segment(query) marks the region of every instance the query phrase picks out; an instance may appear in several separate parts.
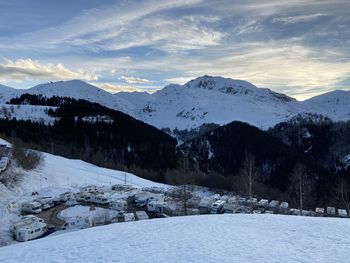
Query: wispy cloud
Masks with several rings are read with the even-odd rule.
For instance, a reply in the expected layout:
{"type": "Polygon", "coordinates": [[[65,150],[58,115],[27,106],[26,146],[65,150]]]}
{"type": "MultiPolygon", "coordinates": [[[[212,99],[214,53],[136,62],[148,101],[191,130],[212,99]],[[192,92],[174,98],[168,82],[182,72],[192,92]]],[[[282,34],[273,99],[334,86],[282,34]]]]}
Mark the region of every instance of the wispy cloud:
{"type": "Polygon", "coordinates": [[[281,17],[277,17],[272,19],[272,22],[276,23],[289,24],[293,24],[298,23],[307,22],[323,17],[327,16],[327,14],[321,13],[317,13],[315,14],[301,15],[293,16],[281,17]]]}
{"type": "Polygon", "coordinates": [[[122,76],[118,79],[126,81],[128,83],[152,83],[148,80],[143,78],[128,76],[122,76]]]}
{"type": "Polygon", "coordinates": [[[49,63],[45,64],[35,60],[29,59],[20,59],[16,60],[4,59],[0,64],[0,80],[4,81],[8,81],[21,82],[28,80],[57,80],[80,79],[89,81],[98,79],[97,75],[80,70],[71,70],[67,68],[61,63],[55,64],[49,63]]]}
{"type": "Polygon", "coordinates": [[[141,86],[143,87],[126,85],[115,83],[106,83],[94,82],[90,82],[90,84],[91,84],[107,91],[113,93],[121,92],[122,91],[129,92],[133,92],[137,91],[138,92],[142,92],[146,91],[147,92],[152,93],[160,89],[161,89],[161,87],[157,87],[147,86],[148,87],[141,86]]]}

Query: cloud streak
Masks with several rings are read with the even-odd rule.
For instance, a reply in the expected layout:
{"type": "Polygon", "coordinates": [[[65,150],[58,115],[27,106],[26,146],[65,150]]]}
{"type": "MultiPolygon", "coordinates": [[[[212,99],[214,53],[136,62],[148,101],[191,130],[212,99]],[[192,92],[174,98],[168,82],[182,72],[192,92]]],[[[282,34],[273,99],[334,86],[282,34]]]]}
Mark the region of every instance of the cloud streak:
{"type": "Polygon", "coordinates": [[[61,63],[55,64],[49,63],[45,64],[35,60],[29,59],[20,59],[16,60],[4,59],[0,64],[0,80],[7,81],[12,80],[16,82],[22,82],[28,80],[59,80],[80,79],[89,81],[98,79],[98,76],[94,74],[79,70],[71,70],[67,68],[61,63]]]}

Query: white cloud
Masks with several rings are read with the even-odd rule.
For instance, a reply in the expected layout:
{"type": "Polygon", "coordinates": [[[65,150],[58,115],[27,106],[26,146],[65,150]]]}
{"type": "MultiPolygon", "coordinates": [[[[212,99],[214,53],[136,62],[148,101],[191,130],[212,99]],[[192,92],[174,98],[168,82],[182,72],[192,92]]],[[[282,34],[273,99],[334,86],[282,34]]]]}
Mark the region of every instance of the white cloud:
{"type": "Polygon", "coordinates": [[[10,82],[8,81],[20,82],[30,80],[61,80],[78,79],[85,80],[89,81],[98,79],[98,76],[95,74],[80,70],[71,70],[67,68],[61,63],[54,64],[50,63],[40,63],[39,61],[30,59],[18,59],[16,60],[4,59],[0,64],[0,81],[10,82]]]}
{"type": "Polygon", "coordinates": [[[136,86],[132,86],[120,84],[116,83],[117,84],[111,83],[106,83],[94,82],[89,83],[91,84],[107,91],[111,93],[115,93],[123,91],[128,92],[132,92],[136,91],[139,92],[143,92],[148,91],[146,92],[152,93],[162,88],[160,87],[147,87],[141,86],[143,87],[136,86]]]}
{"type": "Polygon", "coordinates": [[[123,76],[118,79],[123,80],[127,82],[128,83],[152,83],[148,80],[143,78],[128,76],[123,76]]]}
{"type": "Polygon", "coordinates": [[[315,13],[317,14],[300,15],[296,16],[280,17],[273,18],[272,22],[277,23],[281,23],[286,25],[289,24],[293,24],[297,23],[308,22],[317,19],[321,17],[327,16],[327,14],[321,13],[315,13]]]}

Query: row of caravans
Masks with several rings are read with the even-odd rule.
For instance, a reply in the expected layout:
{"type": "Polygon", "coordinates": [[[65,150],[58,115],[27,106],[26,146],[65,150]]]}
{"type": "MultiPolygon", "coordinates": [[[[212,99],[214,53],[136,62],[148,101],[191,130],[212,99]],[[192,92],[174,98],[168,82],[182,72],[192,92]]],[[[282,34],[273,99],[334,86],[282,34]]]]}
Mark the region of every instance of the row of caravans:
{"type": "Polygon", "coordinates": [[[10,229],[14,237],[17,241],[23,242],[35,239],[41,237],[46,234],[47,230],[47,226],[42,219],[32,215],[29,215],[21,217],[21,219],[13,223],[10,229]]]}
{"type": "Polygon", "coordinates": [[[45,210],[49,209],[55,206],[55,203],[53,198],[49,197],[44,197],[42,198],[38,198],[32,201],[23,202],[21,205],[21,211],[25,213],[36,214],[38,214],[45,210]]]}

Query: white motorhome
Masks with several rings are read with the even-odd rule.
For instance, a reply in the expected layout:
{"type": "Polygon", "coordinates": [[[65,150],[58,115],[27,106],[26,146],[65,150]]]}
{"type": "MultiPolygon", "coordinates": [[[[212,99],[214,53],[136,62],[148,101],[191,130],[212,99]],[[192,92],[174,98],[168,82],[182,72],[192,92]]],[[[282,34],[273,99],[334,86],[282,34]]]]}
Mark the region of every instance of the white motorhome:
{"type": "Polygon", "coordinates": [[[73,217],[69,218],[63,226],[62,225],[62,230],[71,229],[82,229],[92,227],[93,224],[92,219],[91,217],[84,217],[76,216],[78,217],[73,217]]]}
{"type": "Polygon", "coordinates": [[[225,201],[219,200],[218,200],[212,204],[211,207],[210,213],[213,214],[219,214],[223,212],[224,211],[224,207],[225,201]]]}
{"type": "Polygon", "coordinates": [[[324,208],[317,208],[315,209],[316,215],[318,215],[319,216],[324,214],[325,210],[324,208]]]}
{"type": "Polygon", "coordinates": [[[42,207],[41,206],[42,210],[46,210],[52,208],[50,207],[54,207],[55,204],[54,203],[53,198],[49,197],[45,197],[37,199],[33,200],[36,201],[40,203],[42,207]]]}
{"type": "Polygon", "coordinates": [[[126,213],[124,216],[125,223],[126,222],[136,221],[135,220],[135,215],[132,213],[126,213]]]}
{"type": "Polygon", "coordinates": [[[147,210],[148,212],[157,213],[163,213],[165,208],[166,208],[166,204],[164,202],[160,201],[152,201],[148,202],[147,206],[147,210]]]}
{"type": "Polygon", "coordinates": [[[24,212],[37,214],[43,211],[42,210],[41,208],[43,206],[38,202],[34,201],[29,201],[31,202],[26,202],[22,203],[21,209],[23,213],[24,212]]]}
{"type": "Polygon", "coordinates": [[[336,214],[336,210],[335,207],[327,207],[327,214],[333,216],[336,214]]]}
{"type": "Polygon", "coordinates": [[[95,185],[86,185],[88,186],[83,186],[80,188],[80,192],[96,192],[98,191],[98,187],[95,185]]]}
{"type": "Polygon", "coordinates": [[[110,196],[104,193],[102,194],[94,194],[90,196],[90,202],[93,203],[101,205],[108,205],[110,202],[110,196]]]}
{"type": "Polygon", "coordinates": [[[120,211],[127,211],[127,201],[123,200],[118,200],[114,201],[110,203],[110,207],[109,208],[113,210],[120,211]]]}
{"type": "Polygon", "coordinates": [[[31,222],[44,222],[44,220],[40,218],[33,215],[24,215],[26,216],[21,216],[20,219],[12,223],[11,228],[10,226],[10,231],[14,234],[18,229],[27,224],[31,222]]]}
{"type": "Polygon", "coordinates": [[[76,200],[79,202],[88,202],[90,201],[91,193],[87,192],[80,192],[76,194],[76,200]]]}
{"type": "Polygon", "coordinates": [[[35,221],[26,221],[26,223],[17,228],[16,229],[14,233],[16,241],[24,242],[30,240],[35,239],[42,236],[46,233],[47,227],[46,223],[35,221]]]}
{"type": "Polygon", "coordinates": [[[258,203],[258,206],[261,208],[267,208],[269,204],[269,201],[265,199],[261,199],[258,203]]]}
{"type": "Polygon", "coordinates": [[[63,193],[59,195],[59,199],[61,202],[65,202],[70,201],[75,199],[75,194],[71,192],[67,192],[63,193]]]}
{"type": "Polygon", "coordinates": [[[137,221],[138,220],[145,220],[149,219],[149,217],[145,211],[136,211],[135,213],[137,221]]]}
{"type": "Polygon", "coordinates": [[[275,200],[271,200],[273,201],[270,201],[268,207],[271,209],[277,209],[279,205],[279,201],[275,200]]]}
{"type": "Polygon", "coordinates": [[[337,209],[337,212],[340,217],[348,217],[348,214],[346,209],[337,209]]]}
{"type": "Polygon", "coordinates": [[[135,195],[135,201],[136,207],[144,207],[146,206],[148,201],[151,196],[151,194],[146,192],[141,192],[143,193],[139,193],[135,195]]]}

